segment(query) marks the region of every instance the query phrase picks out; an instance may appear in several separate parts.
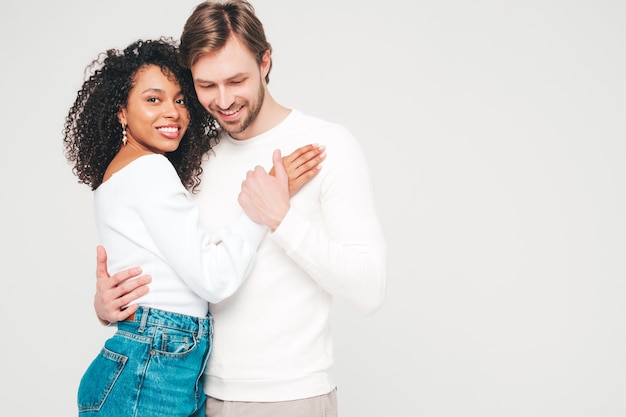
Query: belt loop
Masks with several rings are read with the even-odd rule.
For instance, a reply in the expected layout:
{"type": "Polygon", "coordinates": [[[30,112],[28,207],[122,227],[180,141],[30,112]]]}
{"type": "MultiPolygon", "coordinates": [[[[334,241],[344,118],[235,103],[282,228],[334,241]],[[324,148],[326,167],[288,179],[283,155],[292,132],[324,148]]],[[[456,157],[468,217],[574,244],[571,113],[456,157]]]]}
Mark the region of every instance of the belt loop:
{"type": "Polygon", "coordinates": [[[198,318],[198,321],[197,334],[195,334],[195,336],[197,339],[197,340],[201,339],[204,333],[205,329],[204,330],[205,325],[205,321],[201,318],[198,318]]]}
{"type": "Polygon", "coordinates": [[[138,332],[143,333],[145,330],[148,318],[150,308],[149,307],[146,307],[142,308],[142,313],[141,318],[140,325],[138,329],[138,332]]]}

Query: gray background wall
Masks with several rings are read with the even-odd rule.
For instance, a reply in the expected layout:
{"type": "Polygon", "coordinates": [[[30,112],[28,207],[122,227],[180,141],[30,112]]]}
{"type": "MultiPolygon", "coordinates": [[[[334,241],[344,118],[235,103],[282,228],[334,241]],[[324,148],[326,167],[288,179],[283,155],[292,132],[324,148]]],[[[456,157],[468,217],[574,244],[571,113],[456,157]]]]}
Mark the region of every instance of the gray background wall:
{"type": "MultiPolygon", "coordinates": [[[[347,125],[360,140],[370,160],[379,212],[389,242],[389,287],[385,306],[368,318],[339,301],[333,315],[341,416],[509,416],[626,416],[626,319],[625,119],[626,103],[626,3],[606,0],[542,1],[329,1],[253,0],[275,50],[271,92],[281,103],[347,125]]],[[[3,41],[0,86],[0,114],[4,145],[0,157],[2,197],[0,251],[3,279],[0,312],[4,320],[0,353],[0,414],[15,416],[74,416],[78,379],[112,330],[99,326],[92,309],[96,237],[92,219],[91,191],[76,181],[62,154],[61,135],[62,121],[82,80],[84,66],[103,49],[121,47],[139,37],[178,36],[197,1],[132,0],[47,2],[39,0],[4,4],[0,37],[3,41]]]]}

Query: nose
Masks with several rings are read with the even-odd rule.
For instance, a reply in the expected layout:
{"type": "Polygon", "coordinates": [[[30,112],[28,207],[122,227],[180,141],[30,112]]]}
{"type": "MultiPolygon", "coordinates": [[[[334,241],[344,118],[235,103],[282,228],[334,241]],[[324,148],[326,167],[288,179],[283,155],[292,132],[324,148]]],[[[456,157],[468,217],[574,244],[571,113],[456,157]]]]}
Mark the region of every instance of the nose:
{"type": "Polygon", "coordinates": [[[221,86],[218,90],[216,101],[217,106],[222,110],[226,110],[230,108],[234,101],[233,96],[228,88],[221,86]]]}
{"type": "Polygon", "coordinates": [[[163,116],[167,118],[171,118],[174,119],[178,118],[179,114],[179,110],[175,102],[171,101],[168,101],[164,102],[163,112],[163,116]]]}

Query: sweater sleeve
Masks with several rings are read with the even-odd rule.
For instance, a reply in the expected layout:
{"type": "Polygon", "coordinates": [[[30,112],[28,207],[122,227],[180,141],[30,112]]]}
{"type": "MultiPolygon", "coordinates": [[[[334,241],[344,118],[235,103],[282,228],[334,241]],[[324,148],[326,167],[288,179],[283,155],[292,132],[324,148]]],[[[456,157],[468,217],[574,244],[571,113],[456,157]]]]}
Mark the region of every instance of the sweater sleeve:
{"type": "Polygon", "coordinates": [[[258,246],[267,232],[267,228],[256,223],[243,214],[232,228],[223,228],[213,235],[209,235],[200,225],[198,208],[181,182],[173,167],[165,157],[146,159],[146,164],[142,166],[142,175],[133,177],[142,182],[131,188],[138,191],[134,199],[138,217],[142,219],[154,245],[151,250],[173,269],[197,295],[212,303],[217,303],[233,294],[243,282],[252,268],[258,246]]]}
{"type": "Polygon", "coordinates": [[[371,313],[380,307],[384,299],[386,284],[386,247],[383,234],[379,224],[372,197],[369,175],[365,158],[360,147],[347,130],[341,130],[341,140],[327,139],[327,158],[319,175],[323,175],[320,197],[322,225],[316,225],[309,218],[292,207],[277,229],[271,235],[272,239],[323,288],[332,295],[345,299],[364,313],[371,313]]]}

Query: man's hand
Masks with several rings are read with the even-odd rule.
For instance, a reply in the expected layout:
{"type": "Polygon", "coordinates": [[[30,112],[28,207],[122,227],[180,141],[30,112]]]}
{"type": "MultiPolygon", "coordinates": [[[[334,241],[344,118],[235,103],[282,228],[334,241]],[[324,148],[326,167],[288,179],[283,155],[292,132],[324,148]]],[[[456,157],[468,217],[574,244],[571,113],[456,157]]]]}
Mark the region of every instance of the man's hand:
{"type": "MultiPolygon", "coordinates": [[[[297,149],[289,155],[282,158],[289,180],[289,193],[290,197],[294,195],[310,180],[318,174],[321,169],[320,163],[325,159],[325,147],[315,144],[310,144],[297,149]]],[[[269,172],[270,175],[274,175],[274,167],[269,172]]]]}
{"type": "Polygon", "coordinates": [[[290,208],[289,199],[288,177],[283,162],[280,151],[276,150],[273,155],[274,169],[275,175],[273,176],[265,172],[263,168],[258,166],[252,171],[248,171],[246,178],[242,183],[242,187],[238,200],[241,206],[246,213],[253,221],[269,226],[273,232],[281,223],[290,208]]]}
{"type": "Polygon", "coordinates": [[[148,284],[152,281],[151,277],[148,275],[139,276],[142,272],[141,268],[137,267],[122,271],[110,277],[108,272],[106,263],[107,259],[106,249],[102,246],[97,246],[96,292],[94,299],[94,307],[99,320],[105,325],[125,320],[137,310],[138,304],[128,304],[149,292],[148,284]],[[125,309],[121,308],[128,305],[125,309]],[[138,277],[132,280],[128,279],[138,277]]]}

